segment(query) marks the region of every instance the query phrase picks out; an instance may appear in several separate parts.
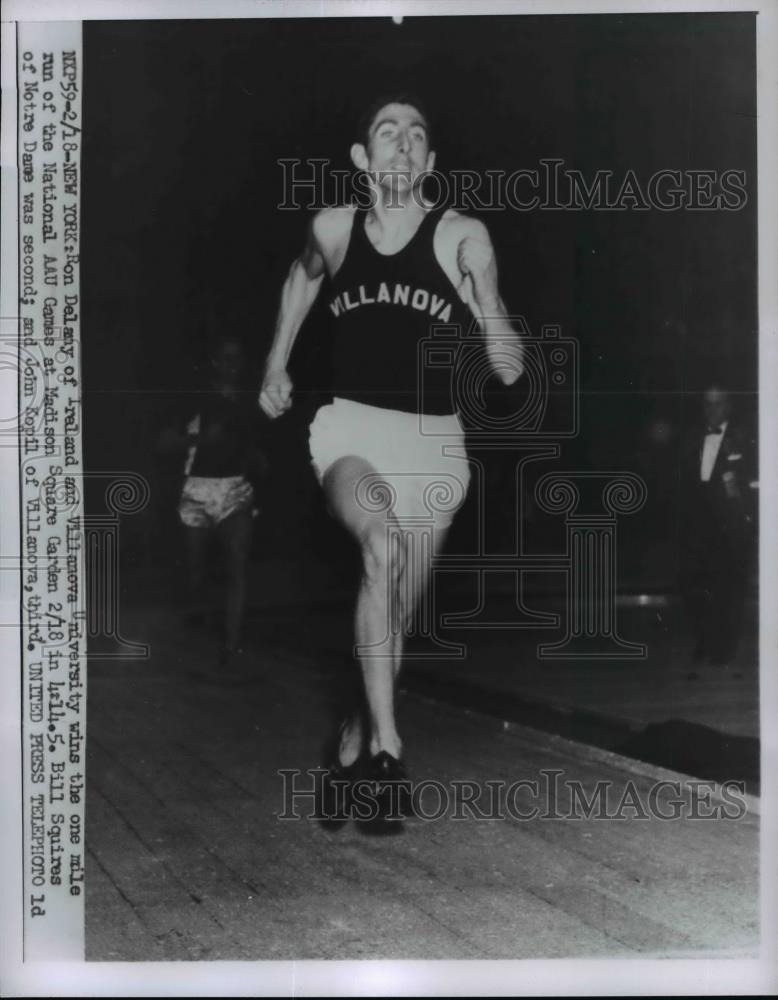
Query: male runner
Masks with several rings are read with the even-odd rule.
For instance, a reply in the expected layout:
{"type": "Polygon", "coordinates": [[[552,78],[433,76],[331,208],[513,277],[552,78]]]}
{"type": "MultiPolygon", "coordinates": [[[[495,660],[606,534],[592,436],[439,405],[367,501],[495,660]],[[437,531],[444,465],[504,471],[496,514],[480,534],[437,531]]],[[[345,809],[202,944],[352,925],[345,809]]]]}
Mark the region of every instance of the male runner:
{"type": "Polygon", "coordinates": [[[311,425],[310,453],[332,514],[347,528],[361,548],[363,569],[355,616],[355,639],[363,678],[367,713],[345,720],[330,775],[381,782],[403,780],[402,743],[395,722],[395,688],[402,657],[404,633],[429,580],[432,557],[441,550],[456,507],[463,503],[469,478],[462,428],[450,397],[450,371],[433,368],[418,372],[418,346],[436,324],[455,325],[465,334],[476,316],[491,365],[504,384],[509,385],[521,374],[521,342],[510,326],[498,289],[495,257],[486,226],[451,209],[430,207],[420,193],[425,173],[435,164],[428,119],[416,101],[404,95],[375,103],[368,111],[358,140],[351,148],[352,162],[369,179],[371,208],[348,206],[321,210],[312,221],[305,248],[293,264],[283,287],[280,309],[259,400],[264,413],[274,419],[291,407],[293,387],[286,366],[297,334],[327,275],[331,283],[327,299],[335,319],[334,402],[319,409],[311,425]],[[429,489],[437,483],[449,488],[452,499],[446,510],[431,510],[429,489]],[[435,518],[431,553],[421,542],[417,515],[435,518]],[[376,500],[381,490],[391,501],[389,511],[376,500]]]}
{"type": "Polygon", "coordinates": [[[224,599],[224,643],[219,657],[221,666],[216,677],[240,676],[242,659],[240,644],[244,613],[247,565],[256,510],[254,490],[251,480],[259,477],[268,464],[259,446],[262,419],[245,393],[244,382],[248,367],[241,341],[232,334],[214,338],[209,353],[209,388],[201,394],[199,409],[189,421],[185,430],[167,427],[159,441],[160,451],[181,455],[184,460],[184,480],[178,510],[180,521],[184,524],[193,620],[198,617],[196,609],[204,597],[208,546],[214,536],[222,552],[225,582],[224,599]]]}

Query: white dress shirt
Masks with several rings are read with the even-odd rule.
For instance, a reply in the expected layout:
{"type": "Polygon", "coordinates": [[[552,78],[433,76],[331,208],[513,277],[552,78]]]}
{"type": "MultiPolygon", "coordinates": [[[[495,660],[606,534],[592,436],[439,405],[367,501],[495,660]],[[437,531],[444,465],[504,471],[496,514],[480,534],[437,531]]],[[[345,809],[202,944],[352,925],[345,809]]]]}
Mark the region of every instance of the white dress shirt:
{"type": "Polygon", "coordinates": [[[703,482],[709,482],[727,426],[728,421],[724,421],[721,425],[721,433],[709,433],[705,436],[701,453],[700,470],[700,480],[703,482]]]}

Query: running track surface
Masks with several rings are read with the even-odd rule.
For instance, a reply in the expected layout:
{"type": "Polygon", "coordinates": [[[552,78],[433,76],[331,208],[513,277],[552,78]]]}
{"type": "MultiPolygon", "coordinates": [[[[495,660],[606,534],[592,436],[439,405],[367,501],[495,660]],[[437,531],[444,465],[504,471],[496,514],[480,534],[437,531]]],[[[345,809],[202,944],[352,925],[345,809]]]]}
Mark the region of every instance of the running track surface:
{"type": "MultiPolygon", "coordinates": [[[[252,650],[245,682],[229,684],[192,675],[213,666],[212,645],[161,612],[147,615],[152,658],[138,663],[100,661],[89,664],[86,947],[88,960],[441,959],[754,955],[758,947],[758,817],[749,810],[741,820],[647,819],[411,820],[399,836],[370,836],[353,824],[333,834],[311,819],[280,821],[285,802],[279,769],[309,768],[321,763],[321,748],[332,720],[331,686],[314,657],[289,654],[270,634],[252,650]]],[[[400,708],[407,760],[414,779],[490,781],[542,780],[542,769],[561,769],[563,781],[580,781],[590,794],[597,780],[611,780],[616,803],[630,780],[644,804],[659,771],[612,754],[406,693],[400,708]]],[[[570,800],[563,787],[558,810],[567,814],[570,800]]],[[[518,802],[530,809],[530,792],[518,802]]]]}

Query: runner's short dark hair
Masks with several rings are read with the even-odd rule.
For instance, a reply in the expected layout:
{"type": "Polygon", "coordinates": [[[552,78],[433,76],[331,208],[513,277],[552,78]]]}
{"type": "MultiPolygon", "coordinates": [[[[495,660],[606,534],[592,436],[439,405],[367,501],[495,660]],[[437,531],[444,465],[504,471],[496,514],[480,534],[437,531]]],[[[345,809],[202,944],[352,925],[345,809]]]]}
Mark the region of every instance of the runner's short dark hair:
{"type": "Polygon", "coordinates": [[[360,118],[357,131],[358,141],[367,147],[370,140],[370,130],[380,110],[390,104],[399,104],[411,106],[420,112],[426,127],[430,149],[433,149],[433,137],[430,122],[430,117],[424,104],[417,96],[409,92],[395,92],[383,96],[373,101],[360,118]]]}
{"type": "Polygon", "coordinates": [[[229,332],[214,332],[208,336],[206,343],[206,348],[207,354],[210,359],[215,359],[226,345],[236,345],[240,350],[245,358],[246,352],[245,344],[240,334],[229,332]]]}

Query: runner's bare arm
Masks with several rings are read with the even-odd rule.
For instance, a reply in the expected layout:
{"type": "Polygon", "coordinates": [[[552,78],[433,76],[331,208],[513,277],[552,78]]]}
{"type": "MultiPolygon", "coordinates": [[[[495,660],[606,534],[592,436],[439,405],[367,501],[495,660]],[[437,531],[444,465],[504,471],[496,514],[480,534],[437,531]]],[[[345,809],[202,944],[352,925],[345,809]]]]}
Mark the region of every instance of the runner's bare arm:
{"type": "Polygon", "coordinates": [[[475,316],[484,335],[487,352],[494,372],[506,386],[513,384],[523,372],[523,344],[510,323],[504,303],[499,294],[496,259],[488,231],[481,221],[468,219],[466,232],[458,243],[457,262],[463,279],[459,287],[460,294],[475,316]]]}
{"type": "Polygon", "coordinates": [[[292,264],[283,286],[274,337],[266,362],[263,382],[259,397],[259,403],[263,411],[271,418],[278,417],[292,405],[292,383],[287,371],[288,360],[298,333],[318,294],[325,272],[325,261],[317,234],[320,225],[318,215],[309,228],[306,244],[302,253],[292,264]]]}

